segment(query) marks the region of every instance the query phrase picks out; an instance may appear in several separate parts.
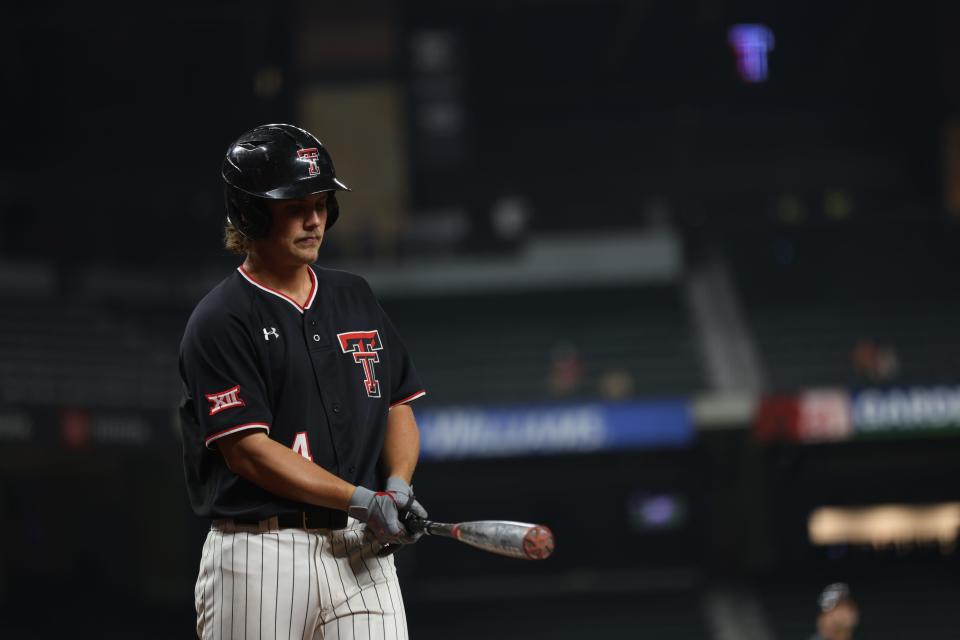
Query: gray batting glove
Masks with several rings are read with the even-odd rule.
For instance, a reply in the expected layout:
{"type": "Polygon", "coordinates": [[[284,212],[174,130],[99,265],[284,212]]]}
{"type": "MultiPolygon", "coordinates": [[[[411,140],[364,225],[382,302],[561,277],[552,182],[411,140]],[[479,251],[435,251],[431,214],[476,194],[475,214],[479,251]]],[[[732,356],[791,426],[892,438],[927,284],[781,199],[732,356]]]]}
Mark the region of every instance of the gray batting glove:
{"type": "Polygon", "coordinates": [[[399,520],[399,513],[396,499],[392,492],[374,492],[363,487],[357,487],[351,497],[348,509],[348,514],[356,519],[366,523],[368,528],[373,532],[378,542],[384,545],[400,542],[401,536],[407,532],[399,520]]]}
{"type": "MultiPolygon", "coordinates": [[[[394,493],[401,517],[408,512],[419,518],[424,519],[428,518],[428,513],[416,499],[412,488],[403,478],[396,476],[390,476],[386,483],[386,491],[394,493]]],[[[405,524],[398,541],[404,544],[412,544],[418,541],[423,534],[422,530],[412,532],[405,524]]]]}

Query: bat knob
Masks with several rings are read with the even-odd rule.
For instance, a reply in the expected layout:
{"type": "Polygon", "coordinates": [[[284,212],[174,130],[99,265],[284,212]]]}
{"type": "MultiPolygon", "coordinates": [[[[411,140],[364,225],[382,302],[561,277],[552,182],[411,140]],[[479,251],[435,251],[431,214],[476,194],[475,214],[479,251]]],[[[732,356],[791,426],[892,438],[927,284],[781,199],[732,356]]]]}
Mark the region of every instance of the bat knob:
{"type": "Polygon", "coordinates": [[[552,532],[548,527],[541,525],[537,525],[530,528],[524,536],[522,543],[524,552],[529,560],[542,560],[548,558],[554,550],[555,546],[554,536],[552,532]]]}
{"type": "Polygon", "coordinates": [[[410,533],[415,534],[425,531],[426,527],[426,521],[409,511],[404,514],[401,517],[402,522],[410,533]]]}
{"type": "MultiPolygon", "coordinates": [[[[427,521],[408,511],[399,518],[410,534],[425,532],[427,521]]],[[[400,544],[387,544],[379,551],[378,556],[383,557],[391,555],[400,549],[404,545],[400,544]]]]}

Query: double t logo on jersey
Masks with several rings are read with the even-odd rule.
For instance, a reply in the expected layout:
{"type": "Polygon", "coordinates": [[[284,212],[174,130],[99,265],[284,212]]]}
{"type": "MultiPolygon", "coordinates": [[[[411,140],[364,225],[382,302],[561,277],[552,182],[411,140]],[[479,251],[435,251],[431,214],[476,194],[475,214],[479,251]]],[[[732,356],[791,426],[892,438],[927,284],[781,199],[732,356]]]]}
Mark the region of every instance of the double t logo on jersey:
{"type": "Polygon", "coordinates": [[[377,352],[383,349],[378,330],[358,331],[339,333],[337,336],[343,353],[352,353],[354,362],[362,365],[365,377],[364,382],[366,392],[369,397],[379,398],[381,396],[379,382],[376,377],[374,364],[379,362],[379,356],[377,352]]]}

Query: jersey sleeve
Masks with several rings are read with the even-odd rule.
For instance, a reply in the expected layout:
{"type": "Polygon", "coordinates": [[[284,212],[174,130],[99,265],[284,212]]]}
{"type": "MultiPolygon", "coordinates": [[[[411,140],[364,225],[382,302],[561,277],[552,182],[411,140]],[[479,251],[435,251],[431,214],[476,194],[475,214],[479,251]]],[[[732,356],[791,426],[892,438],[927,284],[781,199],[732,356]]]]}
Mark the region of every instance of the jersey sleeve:
{"type": "Polygon", "coordinates": [[[426,391],[417,373],[412,360],[404,344],[390,319],[381,307],[382,324],[385,332],[386,345],[390,355],[390,379],[391,383],[390,394],[390,408],[407,403],[426,395],[426,391]]]}
{"type": "Polygon", "coordinates": [[[269,433],[272,422],[264,379],[257,365],[257,354],[252,341],[239,318],[225,314],[218,318],[206,318],[190,324],[185,334],[180,350],[180,370],[186,394],[191,401],[187,404],[193,426],[208,448],[212,448],[218,439],[244,430],[259,429],[269,433]]]}

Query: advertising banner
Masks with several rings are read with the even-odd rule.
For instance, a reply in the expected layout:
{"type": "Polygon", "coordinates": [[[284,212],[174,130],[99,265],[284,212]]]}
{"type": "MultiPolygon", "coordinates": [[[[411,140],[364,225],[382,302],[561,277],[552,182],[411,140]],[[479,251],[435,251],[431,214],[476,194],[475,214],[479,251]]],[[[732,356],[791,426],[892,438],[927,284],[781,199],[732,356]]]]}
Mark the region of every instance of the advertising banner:
{"type": "Polygon", "coordinates": [[[920,431],[925,432],[960,433],[960,386],[937,386],[884,389],[867,389],[854,393],[852,403],[852,421],[858,436],[906,435],[920,431]]]}
{"type": "Polygon", "coordinates": [[[754,433],[759,440],[769,442],[817,442],[845,440],[852,437],[853,429],[850,417],[850,397],[848,392],[842,389],[816,389],[793,395],[773,395],[762,398],[758,405],[754,423],[754,433]]]}
{"type": "Polygon", "coordinates": [[[679,400],[664,401],[497,407],[456,407],[416,411],[421,433],[421,458],[434,460],[479,457],[505,457],[598,452],[603,451],[682,447],[694,441],[694,431],[687,403],[679,400]]]}
{"type": "Polygon", "coordinates": [[[793,396],[769,396],[760,401],[754,421],[754,432],[759,441],[769,441],[813,443],[871,438],[960,434],[960,386],[934,386],[880,389],[872,388],[852,392],[840,389],[822,389],[805,391],[793,396]]]}
{"type": "Polygon", "coordinates": [[[165,445],[179,436],[171,413],[152,410],[103,410],[78,407],[8,407],[0,407],[0,447],[20,446],[27,447],[59,447],[70,450],[108,447],[112,448],[145,449],[158,444],[165,445]]]}

